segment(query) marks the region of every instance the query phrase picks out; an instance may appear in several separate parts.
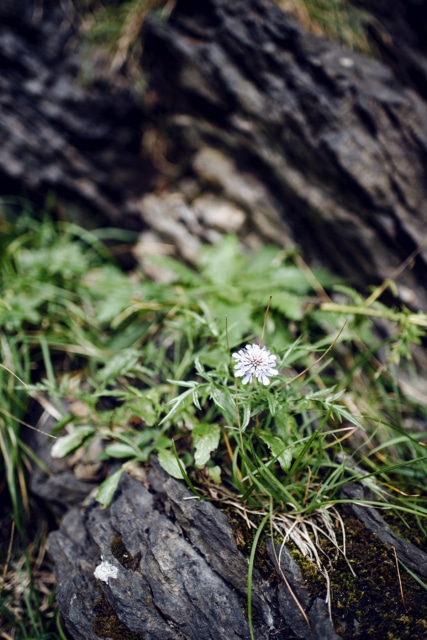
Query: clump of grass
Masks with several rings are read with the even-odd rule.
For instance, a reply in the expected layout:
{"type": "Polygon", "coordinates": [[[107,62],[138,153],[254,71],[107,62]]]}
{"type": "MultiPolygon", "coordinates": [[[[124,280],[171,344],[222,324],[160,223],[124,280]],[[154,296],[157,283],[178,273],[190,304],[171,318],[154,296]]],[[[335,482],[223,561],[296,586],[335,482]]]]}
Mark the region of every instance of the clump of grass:
{"type": "Polygon", "coordinates": [[[313,34],[337,40],[351,49],[365,53],[372,54],[367,34],[367,27],[373,18],[367,12],[355,7],[345,0],[276,0],[277,4],[285,11],[294,14],[302,25],[313,34]]]}
{"type": "MultiPolygon", "coordinates": [[[[46,522],[41,522],[33,538],[26,547],[22,547],[22,540],[14,540],[14,524],[9,528],[10,536],[8,552],[5,559],[0,577],[0,637],[6,639],[12,638],[21,640],[35,638],[42,640],[66,639],[61,626],[58,613],[54,608],[55,586],[55,581],[50,563],[46,559],[46,541],[47,529],[46,522]]],[[[2,527],[6,526],[7,507],[3,502],[3,510],[2,527]]],[[[7,531],[2,530],[2,539],[7,531]]]]}
{"type": "MultiPolygon", "coordinates": [[[[129,0],[117,3],[106,0],[95,4],[89,1],[83,0],[83,18],[82,25],[90,52],[103,52],[108,66],[111,71],[122,71],[132,78],[135,87],[143,91],[145,84],[140,65],[143,46],[142,33],[143,25],[147,15],[153,12],[163,19],[167,19],[175,4],[175,0],[129,0]]],[[[86,60],[89,65],[93,55],[89,55],[86,60]]]]}
{"type": "Polygon", "coordinates": [[[68,224],[57,225],[47,218],[36,224],[32,216],[21,217],[17,227],[9,222],[7,249],[2,255],[0,320],[3,369],[2,435],[1,454],[17,523],[23,523],[22,510],[26,495],[25,472],[30,453],[25,446],[25,399],[45,393],[59,418],[52,455],[65,456],[85,448],[96,438],[104,442],[100,458],[105,465],[122,460],[122,466],[101,484],[96,498],[106,507],[111,501],[124,470],[146,463],[154,452],[167,473],[184,480],[197,496],[233,506],[255,532],[250,569],[262,531],[268,521],[273,535],[292,540],[316,565],[328,583],[328,573],[322,563],[317,540],[324,535],[344,557],[345,549],[331,522],[340,522],[340,489],[347,483],[358,481],[368,485],[375,495],[375,503],[404,517],[408,513],[421,522],[427,514],[423,496],[426,406],[405,396],[392,362],[410,356],[410,343],[420,341],[427,323],[425,315],[387,308],[372,296],[367,302],[356,292],[338,287],[348,302],[338,305],[327,298],[338,285],[325,271],[309,272],[295,252],[266,247],[254,254],[245,254],[234,236],[227,237],[218,245],[204,248],[196,270],[166,258],[152,259],[173,273],[172,283],[160,285],[137,272],[130,277],[119,269],[95,235],[68,224]],[[266,385],[256,379],[244,385],[237,377],[232,356],[246,344],[261,342],[275,355],[277,371],[266,385]],[[372,321],[380,319],[393,323],[398,332],[378,344],[372,321]],[[85,416],[64,412],[63,398],[78,400],[85,416]],[[403,428],[405,418],[415,418],[424,428],[403,428]],[[379,347],[389,355],[379,364],[379,347]],[[358,407],[361,397],[365,400],[363,413],[358,407]]]}
{"type": "Polygon", "coordinates": [[[26,430],[34,428],[27,415],[29,401],[31,397],[29,385],[43,373],[51,381],[54,400],[61,395],[51,360],[43,359],[43,353],[54,353],[54,365],[64,373],[77,370],[89,355],[102,350],[102,336],[96,333],[90,318],[90,305],[96,295],[84,285],[85,270],[95,269],[105,262],[107,252],[95,236],[68,224],[63,227],[54,223],[47,215],[41,220],[21,202],[0,211],[0,468],[6,478],[0,489],[3,508],[3,525],[1,541],[4,561],[0,583],[1,596],[0,625],[2,633],[8,634],[13,630],[13,638],[46,637],[63,637],[59,622],[45,609],[52,606],[53,594],[49,588],[52,580],[51,568],[44,558],[44,544],[40,538],[43,532],[32,525],[32,505],[27,486],[27,480],[32,464],[41,464],[26,443],[26,430]],[[8,526],[7,515],[12,514],[13,526],[8,526]]]}

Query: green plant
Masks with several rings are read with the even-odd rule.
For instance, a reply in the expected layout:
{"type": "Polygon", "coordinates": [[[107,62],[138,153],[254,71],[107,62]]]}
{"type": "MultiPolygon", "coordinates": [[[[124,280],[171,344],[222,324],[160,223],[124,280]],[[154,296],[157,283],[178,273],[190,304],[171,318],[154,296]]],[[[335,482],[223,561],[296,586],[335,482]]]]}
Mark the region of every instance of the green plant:
{"type": "MultiPolygon", "coordinates": [[[[59,618],[54,606],[54,580],[51,567],[45,557],[45,550],[47,527],[45,522],[40,524],[32,541],[23,547],[22,539],[14,540],[14,529],[12,525],[9,551],[0,576],[0,637],[5,638],[13,638],[17,640],[52,640],[57,639],[66,640],[59,618]]],[[[6,525],[5,516],[7,509],[3,509],[2,525],[6,525]]]]}
{"type": "Polygon", "coordinates": [[[243,252],[235,236],[226,237],[218,246],[204,247],[196,270],[164,257],[155,260],[174,275],[169,285],[160,285],[137,272],[131,277],[120,270],[97,237],[70,224],[55,224],[47,217],[37,223],[31,214],[14,225],[8,221],[6,249],[2,254],[0,324],[3,363],[1,391],[3,395],[1,458],[8,475],[9,491],[18,524],[25,499],[25,470],[31,453],[24,444],[26,396],[45,394],[61,417],[53,433],[53,455],[62,456],[84,449],[96,438],[102,443],[101,463],[122,461],[122,466],[99,486],[98,499],[105,507],[110,503],[123,470],[146,463],[154,452],[167,472],[184,480],[199,498],[216,499],[233,507],[256,532],[250,566],[249,581],[262,528],[270,521],[270,531],[285,541],[291,538],[303,554],[311,557],[328,584],[328,575],[314,540],[324,535],[340,554],[345,554],[339,532],[345,534],[340,515],[341,489],[347,482],[362,481],[374,492],[373,502],[405,518],[412,515],[421,524],[427,513],[423,493],[425,470],[425,429],[412,428],[410,418],[426,425],[426,406],[408,397],[397,376],[396,364],[404,365],[412,343],[421,340],[426,324],[425,316],[387,307],[371,296],[366,302],[358,293],[337,283],[325,271],[309,272],[295,253],[267,247],[253,254],[243,252]],[[246,381],[241,351],[245,344],[265,343],[273,356],[266,376],[246,381]],[[381,320],[397,328],[384,339],[377,340],[374,323],[381,320]],[[326,300],[325,287],[347,297],[346,304],[326,300]],[[80,413],[67,412],[63,399],[79,401],[80,413]],[[337,534],[331,521],[341,522],[337,534]],[[387,352],[380,364],[379,351],[387,352]]]}
{"type": "MultiPolygon", "coordinates": [[[[55,367],[78,368],[88,349],[94,347],[95,339],[94,328],[86,314],[90,314],[89,305],[84,310],[80,305],[88,305],[95,296],[83,283],[86,269],[95,268],[105,260],[107,253],[95,236],[70,225],[56,225],[46,214],[41,220],[21,203],[10,203],[14,207],[19,206],[19,216],[10,208],[0,211],[0,400],[0,466],[7,482],[1,486],[3,513],[1,547],[6,547],[8,534],[10,539],[0,581],[0,627],[5,634],[13,628],[14,638],[38,638],[63,637],[59,620],[52,617],[52,610],[46,617],[46,607],[52,609],[53,595],[49,599],[46,595],[52,582],[51,568],[44,559],[44,541],[38,540],[43,528],[31,527],[32,504],[27,487],[27,477],[32,464],[41,464],[27,444],[26,431],[35,427],[28,423],[27,409],[30,398],[30,385],[48,362],[48,344],[55,354],[55,367]],[[6,526],[9,511],[13,519],[13,526],[6,526]]],[[[52,384],[53,396],[59,399],[60,393],[51,360],[45,371],[52,384]]]]}
{"type": "MultiPolygon", "coordinates": [[[[163,20],[168,17],[174,6],[176,0],[129,0],[117,3],[107,0],[95,4],[86,0],[82,0],[84,17],[84,26],[90,51],[102,51],[106,54],[109,66],[112,71],[125,70],[132,78],[135,86],[144,89],[144,81],[140,65],[143,45],[142,36],[142,30],[145,19],[150,12],[156,12],[163,20]]],[[[86,63],[90,64],[88,55],[86,63]]]]}
{"type": "Polygon", "coordinates": [[[368,54],[372,53],[367,34],[367,27],[373,19],[366,11],[354,6],[345,0],[276,0],[277,4],[284,10],[294,14],[306,29],[317,35],[340,41],[351,49],[357,50],[368,54]]]}

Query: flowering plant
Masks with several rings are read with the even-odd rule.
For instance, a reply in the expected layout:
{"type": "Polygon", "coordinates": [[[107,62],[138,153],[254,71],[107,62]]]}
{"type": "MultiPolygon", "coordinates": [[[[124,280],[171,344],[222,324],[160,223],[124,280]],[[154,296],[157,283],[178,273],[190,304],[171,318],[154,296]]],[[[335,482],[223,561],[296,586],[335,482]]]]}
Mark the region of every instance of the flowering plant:
{"type": "Polygon", "coordinates": [[[244,384],[251,383],[254,376],[264,385],[268,386],[270,382],[270,377],[278,375],[278,370],[275,368],[276,364],[276,356],[272,354],[265,346],[261,347],[256,344],[248,344],[243,348],[232,356],[236,361],[234,372],[237,377],[243,377],[242,382],[244,384]]]}

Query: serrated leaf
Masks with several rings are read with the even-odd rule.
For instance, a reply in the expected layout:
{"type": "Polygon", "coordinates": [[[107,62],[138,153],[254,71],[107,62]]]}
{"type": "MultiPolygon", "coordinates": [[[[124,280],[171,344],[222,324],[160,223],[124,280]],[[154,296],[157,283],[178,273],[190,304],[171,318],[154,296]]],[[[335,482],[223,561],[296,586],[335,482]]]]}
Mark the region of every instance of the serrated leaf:
{"type": "Polygon", "coordinates": [[[122,467],[104,480],[99,487],[95,497],[97,501],[101,503],[103,509],[107,508],[110,504],[113,498],[118,486],[121,477],[125,469],[122,467]]]}
{"type": "Polygon", "coordinates": [[[271,308],[279,311],[287,318],[293,320],[301,320],[304,315],[303,307],[305,299],[304,297],[291,293],[285,292],[275,292],[271,301],[271,308]]]}
{"type": "Polygon", "coordinates": [[[211,452],[217,449],[219,443],[220,433],[220,427],[216,424],[198,424],[193,431],[193,439],[195,450],[195,454],[194,458],[196,467],[203,467],[209,461],[211,452]]]}
{"type": "Polygon", "coordinates": [[[250,274],[252,279],[260,274],[264,275],[266,272],[270,272],[279,268],[283,260],[283,251],[271,246],[264,246],[257,251],[251,254],[251,258],[248,262],[246,273],[250,274]]]}
{"type": "MultiPolygon", "coordinates": [[[[301,269],[292,265],[287,266],[282,266],[272,271],[271,278],[272,285],[276,288],[278,287],[282,290],[296,294],[299,294],[303,296],[308,294],[313,289],[308,281],[306,276],[301,269]]],[[[273,297],[277,294],[274,292],[273,297]]]]}
{"type": "Polygon", "coordinates": [[[204,275],[210,280],[216,284],[220,283],[224,284],[232,282],[236,274],[241,272],[242,258],[237,238],[231,235],[224,237],[222,241],[214,246],[204,246],[200,260],[204,275]]]}
{"type": "Polygon", "coordinates": [[[225,331],[226,325],[230,345],[234,345],[240,343],[244,335],[246,335],[250,332],[252,325],[252,315],[254,306],[251,302],[240,300],[240,295],[237,291],[235,295],[230,297],[227,302],[219,299],[215,300],[215,318],[220,331],[225,331]]]}
{"type": "Polygon", "coordinates": [[[80,426],[74,428],[72,432],[64,436],[59,437],[55,442],[51,449],[51,456],[54,458],[62,458],[81,446],[86,439],[95,432],[95,428],[88,426],[80,426]]]}
{"type": "MultiPolygon", "coordinates": [[[[175,478],[180,480],[184,479],[182,472],[175,456],[169,449],[162,449],[158,451],[158,461],[161,467],[170,475],[175,478]]],[[[184,468],[184,465],[181,460],[181,464],[184,468]]]]}

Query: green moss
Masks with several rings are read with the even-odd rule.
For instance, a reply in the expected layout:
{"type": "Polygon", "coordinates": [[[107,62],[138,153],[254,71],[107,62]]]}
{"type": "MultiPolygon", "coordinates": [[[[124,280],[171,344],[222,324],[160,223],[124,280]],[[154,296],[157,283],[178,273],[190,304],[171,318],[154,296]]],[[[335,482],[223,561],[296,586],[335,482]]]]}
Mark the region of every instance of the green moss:
{"type": "Polygon", "coordinates": [[[122,539],[121,535],[117,533],[114,538],[111,545],[111,550],[113,555],[121,564],[124,568],[129,569],[135,571],[139,564],[141,557],[141,551],[132,556],[128,551],[122,539]]]}
{"type": "MultiPolygon", "coordinates": [[[[401,514],[396,511],[391,510],[383,512],[382,516],[396,534],[402,538],[412,543],[420,549],[427,553],[427,536],[425,526],[413,515],[409,513],[401,514]]],[[[413,488],[408,489],[413,491],[413,488]]]]}
{"type": "MultiPolygon", "coordinates": [[[[393,550],[368,531],[360,521],[351,517],[345,517],[346,533],[347,557],[355,573],[354,577],[341,554],[333,561],[329,571],[332,595],[332,610],[336,631],[344,638],[362,638],[371,639],[384,638],[388,640],[425,640],[427,628],[427,593],[407,572],[400,570],[400,584],[393,550]],[[401,585],[403,592],[402,601],[401,585]]],[[[326,589],[313,564],[295,551],[294,556],[299,563],[312,595],[325,597],[326,589]]],[[[334,558],[334,549],[326,544],[324,549],[330,558],[334,558]]]]}
{"type": "MultiPolygon", "coordinates": [[[[381,637],[387,640],[425,640],[427,636],[427,593],[407,572],[400,568],[400,584],[393,550],[381,542],[378,537],[368,531],[360,521],[353,517],[343,516],[345,522],[347,559],[354,571],[355,575],[351,572],[347,562],[325,538],[322,544],[323,549],[332,562],[328,568],[332,595],[332,612],[335,628],[344,640],[358,638],[376,640],[381,637]]],[[[326,582],[314,563],[302,555],[295,545],[291,543],[286,545],[300,566],[304,579],[304,586],[308,589],[311,596],[326,598],[326,582]]],[[[269,582],[281,581],[274,568],[265,547],[265,536],[258,547],[255,566],[269,582]]],[[[234,517],[232,523],[238,545],[243,552],[249,554],[254,536],[241,524],[241,520],[234,517]]]]}
{"type": "Polygon", "coordinates": [[[102,595],[100,599],[94,604],[94,610],[95,616],[92,627],[92,631],[101,638],[108,638],[112,640],[144,640],[142,635],[136,633],[129,630],[119,619],[116,613],[109,603],[106,598],[102,595]]]}

